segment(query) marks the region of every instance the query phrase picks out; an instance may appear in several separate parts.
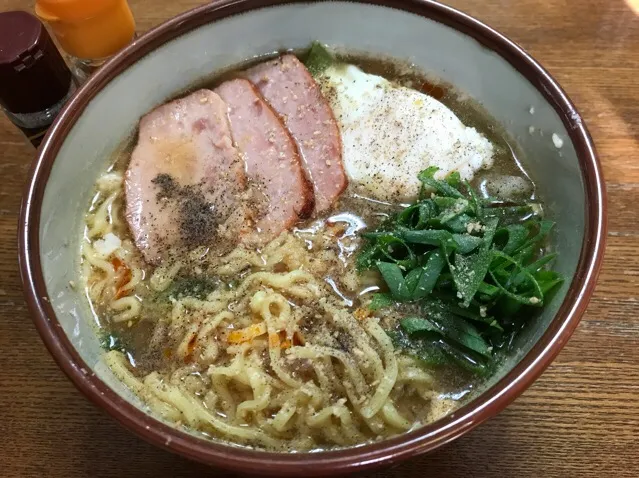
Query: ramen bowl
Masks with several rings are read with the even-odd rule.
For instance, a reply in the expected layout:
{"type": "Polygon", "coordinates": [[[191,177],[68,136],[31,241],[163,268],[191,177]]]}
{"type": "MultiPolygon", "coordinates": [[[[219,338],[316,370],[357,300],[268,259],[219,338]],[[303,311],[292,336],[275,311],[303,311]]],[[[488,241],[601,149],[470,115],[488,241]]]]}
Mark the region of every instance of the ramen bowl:
{"type": "Polygon", "coordinates": [[[38,153],[22,205],[19,237],[21,273],[27,301],[41,338],[61,368],[89,399],[139,436],[160,447],[198,461],[237,472],[290,476],[317,476],[353,472],[395,462],[431,451],[461,436],[502,410],[528,387],[554,359],[577,326],[592,293],[604,251],[605,223],[605,195],[601,172],[592,141],[578,112],[554,79],[521,48],[491,28],[454,9],[426,0],[323,2],[319,3],[239,0],[215,2],[180,15],[140,37],[97,72],[70,101],[53,126],[38,153]],[[272,453],[214,441],[164,423],[148,413],[142,403],[102,364],[100,342],[85,296],[71,285],[78,280],[82,219],[96,180],[110,156],[135,129],[141,115],[219,70],[276,51],[304,48],[315,39],[339,47],[404,60],[463,91],[493,116],[518,143],[548,211],[557,224],[552,243],[560,255],[554,268],[567,279],[538,318],[517,337],[513,352],[495,376],[468,403],[438,421],[390,439],[350,448],[313,453],[272,453]]]}

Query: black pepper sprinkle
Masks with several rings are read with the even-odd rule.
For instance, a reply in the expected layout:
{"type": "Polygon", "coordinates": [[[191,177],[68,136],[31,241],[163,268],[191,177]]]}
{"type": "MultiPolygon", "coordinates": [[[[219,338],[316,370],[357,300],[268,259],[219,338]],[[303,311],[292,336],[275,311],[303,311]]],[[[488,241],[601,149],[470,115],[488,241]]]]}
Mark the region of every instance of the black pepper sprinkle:
{"type": "Polygon", "coordinates": [[[185,245],[193,247],[206,244],[214,234],[217,223],[215,207],[212,202],[207,201],[202,191],[202,185],[180,186],[170,174],[161,173],[157,175],[152,181],[159,189],[156,195],[156,200],[171,200],[175,201],[179,215],[179,228],[181,238],[185,245]]]}
{"type": "Polygon", "coordinates": [[[156,176],[152,181],[152,183],[159,187],[160,191],[158,191],[156,195],[156,199],[159,200],[166,198],[169,199],[174,198],[177,192],[181,189],[178,183],[169,174],[161,173],[156,176]]]}
{"type": "Polygon", "coordinates": [[[183,188],[183,197],[180,209],[180,230],[182,238],[187,245],[194,246],[201,245],[211,238],[214,232],[217,223],[214,205],[207,201],[201,191],[197,191],[194,187],[183,188]]]}

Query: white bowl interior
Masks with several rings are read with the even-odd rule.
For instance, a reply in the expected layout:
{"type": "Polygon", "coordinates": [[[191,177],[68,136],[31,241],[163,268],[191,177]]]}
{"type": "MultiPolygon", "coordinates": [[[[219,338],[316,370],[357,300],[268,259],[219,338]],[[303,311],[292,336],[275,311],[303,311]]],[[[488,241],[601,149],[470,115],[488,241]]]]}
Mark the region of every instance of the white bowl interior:
{"type": "MultiPolygon", "coordinates": [[[[69,287],[69,281],[78,281],[79,251],[83,214],[93,193],[94,182],[116,149],[135,127],[140,117],[157,105],[217,70],[278,50],[305,47],[315,39],[331,45],[408,60],[432,75],[451,83],[481,104],[519,143],[525,154],[525,166],[538,181],[539,194],[546,202],[550,217],[559,223],[554,238],[560,256],[555,269],[570,278],[576,270],[584,232],[584,188],[576,152],[558,115],[535,88],[505,60],[470,37],[444,25],[417,15],[386,7],[344,2],[285,5],[257,10],[200,27],[165,44],[130,67],[99,92],[86,108],[62,145],[50,175],[43,202],[40,229],[40,255],[48,293],[62,328],[85,362],[117,392],[137,406],[143,407],[100,362],[101,350],[87,302],[81,293],[69,287]],[[556,148],[552,140],[553,132],[565,141],[562,149],[556,148]],[[534,126],[536,132],[530,135],[529,126],[534,126]]],[[[518,350],[493,380],[499,379],[517,363],[543,333],[559,308],[568,288],[567,282],[544,310],[538,322],[520,336],[516,345],[518,350]]]]}

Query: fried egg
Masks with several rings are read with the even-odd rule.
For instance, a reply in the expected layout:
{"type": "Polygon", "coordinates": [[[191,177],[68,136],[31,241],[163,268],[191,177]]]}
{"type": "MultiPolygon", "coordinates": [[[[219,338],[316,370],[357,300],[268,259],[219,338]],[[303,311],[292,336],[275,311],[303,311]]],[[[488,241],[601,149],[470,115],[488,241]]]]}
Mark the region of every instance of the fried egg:
{"type": "Polygon", "coordinates": [[[322,88],[330,102],[341,131],[344,166],[350,181],[357,190],[375,199],[391,202],[406,202],[416,199],[420,189],[417,173],[433,165],[441,169],[436,176],[440,178],[454,171],[458,171],[463,179],[471,180],[478,170],[491,167],[493,162],[493,144],[473,128],[465,126],[451,110],[436,99],[412,89],[394,84],[379,76],[368,74],[355,66],[342,64],[329,67],[321,80],[322,88]]]}

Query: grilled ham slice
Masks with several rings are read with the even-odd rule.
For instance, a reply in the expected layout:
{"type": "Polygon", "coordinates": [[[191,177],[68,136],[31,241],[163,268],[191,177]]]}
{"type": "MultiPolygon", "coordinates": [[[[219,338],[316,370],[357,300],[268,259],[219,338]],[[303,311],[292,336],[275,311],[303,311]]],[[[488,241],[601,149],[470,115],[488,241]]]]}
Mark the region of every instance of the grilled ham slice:
{"type": "Polygon", "coordinates": [[[288,54],[271,61],[264,62],[248,70],[245,75],[258,89],[262,96],[279,116],[295,140],[302,158],[306,176],[312,182],[315,196],[315,212],[320,213],[328,210],[347,186],[348,182],[342,161],[342,147],[339,129],[330,106],[322,94],[320,88],[303,64],[293,55],[288,54]]]}
{"type": "Polygon", "coordinates": [[[312,212],[314,200],[312,187],[307,181],[303,172],[299,155],[294,141],[282,122],[260,95],[254,86],[247,79],[235,79],[223,83],[215,90],[228,106],[228,112],[233,140],[245,162],[247,176],[252,185],[256,185],[268,200],[268,207],[265,215],[256,222],[257,230],[261,243],[270,240],[312,212]]]}
{"type": "Polygon", "coordinates": [[[227,237],[237,240],[241,228],[246,227],[246,212],[241,204],[246,185],[243,161],[233,144],[227,114],[227,106],[216,93],[205,89],[162,105],[146,115],[140,120],[138,140],[125,175],[126,217],[136,244],[148,263],[156,264],[171,254],[178,255],[197,246],[210,244],[222,227],[227,237]]]}

